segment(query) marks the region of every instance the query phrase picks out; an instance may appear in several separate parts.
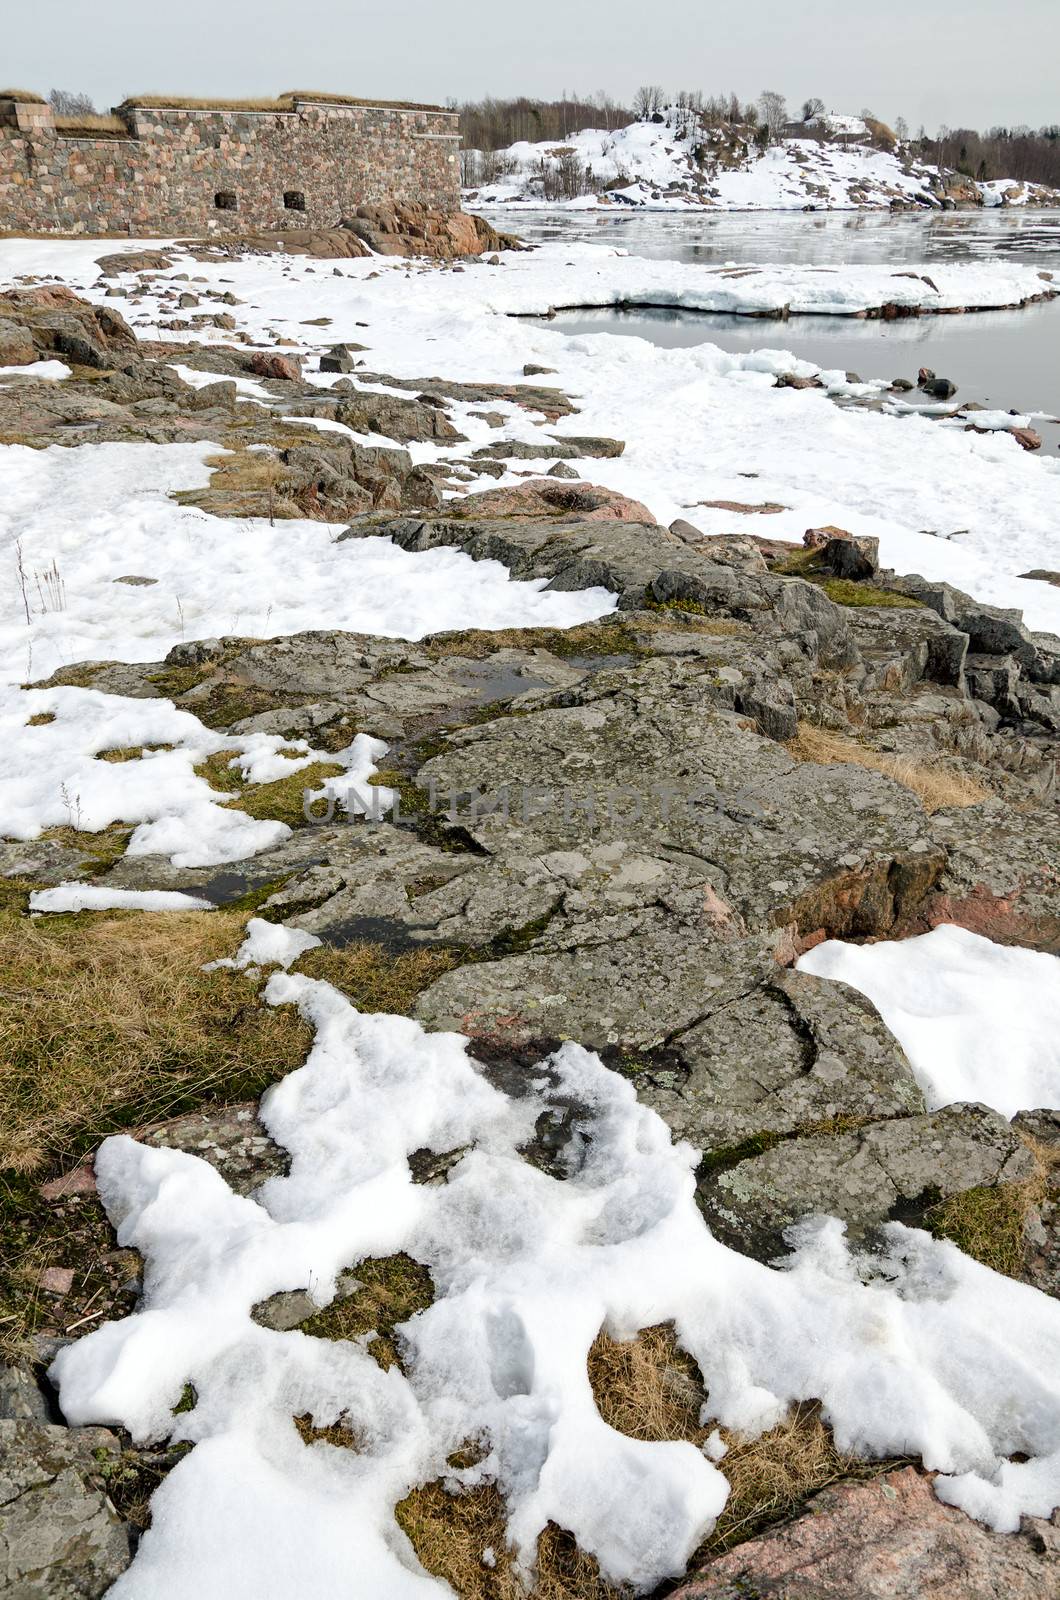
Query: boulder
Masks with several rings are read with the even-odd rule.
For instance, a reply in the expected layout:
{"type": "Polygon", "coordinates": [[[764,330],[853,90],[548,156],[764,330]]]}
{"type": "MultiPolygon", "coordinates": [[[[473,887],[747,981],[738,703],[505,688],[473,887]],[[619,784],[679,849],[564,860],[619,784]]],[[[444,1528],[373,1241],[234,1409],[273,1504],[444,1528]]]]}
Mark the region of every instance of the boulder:
{"type": "Polygon", "coordinates": [[[426,256],[443,260],[480,256],[486,252],[519,247],[519,241],[498,231],[483,218],[461,212],[447,213],[414,203],[384,204],[359,206],[355,215],[342,221],[338,233],[359,242],[362,248],[360,253],[393,256],[426,256]]]}
{"type": "Polygon", "coordinates": [[[173,259],[163,251],[140,250],[127,252],[118,252],[96,259],[102,277],[112,277],[127,273],[154,272],[165,271],[173,265],[173,259]]]}
{"type": "Polygon", "coordinates": [[[399,395],[358,392],[342,398],[335,419],[357,432],[368,433],[374,432],[401,443],[417,442],[462,443],[464,438],[449,420],[440,406],[420,399],[407,399],[399,395]]]}
{"type": "Polygon", "coordinates": [[[934,399],[945,400],[952,398],[957,392],[957,386],[951,380],[933,377],[921,382],[919,386],[923,392],[934,399]]]}
{"type": "Polygon", "coordinates": [[[969,1189],[1029,1181],[1038,1172],[1034,1158],[1005,1118],[983,1106],[955,1104],[931,1114],[875,1122],[851,1132],[809,1134],[785,1139],[758,1153],[744,1155],[739,1146],[719,1159],[708,1156],[700,1172],[699,1202],[711,1230],[729,1246],[768,1262],[783,1253],[786,1230],[812,1213],[839,1216],[855,1239],[889,1219],[921,1226],[928,1211],[939,1202],[969,1189]]]}
{"type": "Polygon", "coordinates": [[[31,334],[25,326],[3,318],[0,322],[0,366],[22,366],[35,362],[38,358],[31,334]]]}
{"type": "Polygon", "coordinates": [[[855,538],[849,536],[842,538],[832,538],[820,548],[820,563],[837,577],[855,581],[866,581],[874,578],[879,569],[879,539],[872,537],[855,538]]]}
{"type": "Polygon", "coordinates": [[[241,1195],[249,1195],[269,1178],[286,1175],[289,1164],[287,1153],[272,1140],[258,1120],[256,1102],[243,1102],[220,1107],[211,1107],[138,1130],[136,1135],[140,1142],[161,1148],[184,1151],[207,1162],[218,1171],[232,1190],[241,1195]]]}
{"type": "Polygon", "coordinates": [[[909,1467],[867,1481],[840,1483],[811,1498],[800,1516],[728,1551],[671,1592],[671,1600],[864,1600],[1039,1600],[1060,1591],[1060,1528],[1055,1520],[1025,1519],[1018,1534],[998,1534],[937,1499],[930,1479],[909,1467]]]}
{"type": "Polygon", "coordinates": [[[711,1014],[672,1040],[674,1056],[660,1071],[648,1065],[636,1077],[639,1097],[660,1113],[676,1134],[706,1152],[735,1147],[753,1137],[792,1135],[802,1128],[846,1117],[888,1118],[922,1114],[927,1108],[903,1052],[870,1002],[850,987],[789,970],[778,970],[760,988],[711,1014]]]}
{"type": "Polygon", "coordinates": [[[257,352],[250,359],[248,370],[260,377],[296,382],[302,381],[301,359],[298,355],[269,352],[257,352]]]}

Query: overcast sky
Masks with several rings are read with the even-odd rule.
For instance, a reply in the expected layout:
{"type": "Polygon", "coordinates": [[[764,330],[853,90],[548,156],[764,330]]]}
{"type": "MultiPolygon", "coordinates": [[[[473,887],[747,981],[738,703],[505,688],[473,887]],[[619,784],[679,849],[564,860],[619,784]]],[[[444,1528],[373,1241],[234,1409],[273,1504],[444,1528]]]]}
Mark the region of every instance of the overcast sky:
{"type": "Polygon", "coordinates": [[[145,0],[7,0],[3,71],[16,87],[45,91],[54,86],[90,92],[102,109],[131,93],[163,92],[193,96],[258,96],[298,88],[436,101],[518,94],[552,99],[564,90],[628,96],[643,82],[710,92],[734,90],[746,100],[771,87],[795,103],[817,94],[835,111],[870,109],[889,122],[902,114],[913,127],[1060,122],[1060,0],[896,0],[870,6],[849,0],[538,0],[526,5],[509,0],[180,0],[171,7],[145,0]]]}

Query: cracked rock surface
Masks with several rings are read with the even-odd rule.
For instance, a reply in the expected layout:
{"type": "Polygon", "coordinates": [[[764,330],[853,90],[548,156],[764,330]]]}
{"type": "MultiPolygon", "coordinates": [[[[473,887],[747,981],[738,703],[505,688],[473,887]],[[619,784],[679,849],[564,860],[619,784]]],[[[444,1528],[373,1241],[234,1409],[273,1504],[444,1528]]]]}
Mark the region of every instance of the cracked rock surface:
{"type": "Polygon", "coordinates": [[[102,1595],[127,1566],[130,1556],[129,1535],[105,1493],[105,1468],[118,1457],[116,1437],[104,1428],[71,1429],[29,1420],[0,1420],[0,1591],[16,1600],[45,1595],[51,1600],[75,1600],[102,1595]]]}

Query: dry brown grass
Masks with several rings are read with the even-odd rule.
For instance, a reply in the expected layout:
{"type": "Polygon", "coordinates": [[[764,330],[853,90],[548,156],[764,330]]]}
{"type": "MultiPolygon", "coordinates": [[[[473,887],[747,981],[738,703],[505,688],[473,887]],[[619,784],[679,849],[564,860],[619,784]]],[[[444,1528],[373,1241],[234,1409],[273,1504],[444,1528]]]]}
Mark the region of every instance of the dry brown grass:
{"type": "MultiPolygon", "coordinates": [[[[792,1513],[811,1495],[840,1478],[873,1476],[894,1466],[894,1462],[868,1462],[839,1453],[815,1403],[796,1406],[785,1421],[754,1440],[746,1440],[721,1427],[718,1431],[729,1448],[719,1467],[731,1485],[725,1509],[692,1565],[751,1537],[771,1523],[792,1513]]],[[[714,1426],[700,1426],[700,1410],[707,1397],[696,1363],[677,1346],[672,1327],[665,1325],[642,1330],[635,1340],[619,1343],[600,1333],[589,1354],[588,1369],[597,1406],[606,1423],[629,1436],[650,1441],[685,1440],[701,1447],[714,1426]]]]}
{"type": "Polygon", "coordinates": [[[7,100],[23,104],[46,104],[45,98],[36,92],[17,89],[2,89],[0,93],[0,100],[7,100]]]}
{"type": "Polygon", "coordinates": [[[372,1332],[376,1335],[367,1345],[368,1352],[384,1370],[401,1363],[394,1328],[433,1304],[434,1288],[428,1269],[403,1252],[390,1257],[366,1259],[352,1269],[359,1286],[353,1295],[338,1296],[326,1307],[301,1325],[302,1331],[313,1337],[352,1341],[372,1332]]]}
{"type": "Polygon", "coordinates": [[[243,778],[239,768],[230,768],[229,763],[238,752],[229,750],[215,753],[195,769],[216,790],[232,794],[231,808],[242,811],[257,820],[279,820],[292,827],[305,826],[307,821],[304,808],[306,791],[318,790],[326,778],[340,775],[346,770],[339,763],[315,762],[287,776],[268,783],[253,784],[243,778]]]}
{"type": "Polygon", "coordinates": [[[924,1223],[935,1237],[951,1240],[965,1253],[1000,1274],[1020,1278],[1027,1258],[1027,1224],[1045,1198],[1060,1189],[1060,1148],[1045,1144],[1024,1131],[1020,1138],[1035,1159],[1037,1170],[1029,1179],[1019,1183],[977,1187],[955,1194],[930,1209],[924,1223]]]}
{"type": "MultiPolygon", "coordinates": [[[[210,99],[179,95],[135,95],[126,98],[118,109],[133,108],[218,111],[291,112],[296,101],[308,101],[319,104],[343,106],[435,111],[445,109],[436,105],[368,99],[323,92],[289,91],[275,98],[210,99]]],[[[35,100],[39,97],[30,95],[25,98],[35,100]]]]}
{"type": "Polygon", "coordinates": [[[67,136],[83,135],[87,137],[132,137],[128,124],[115,114],[80,114],[55,117],[54,122],[57,131],[67,136]]]}
{"type": "Polygon", "coordinates": [[[952,1241],[966,1254],[1004,1276],[1019,1277],[1026,1254],[1026,1225],[1029,1214],[1042,1197],[1042,1189],[1037,1183],[982,1186],[963,1191],[938,1204],[927,1213],[925,1224],[935,1237],[952,1241]]]}
{"type": "MultiPolygon", "coordinates": [[[[869,1463],[839,1453],[815,1403],[796,1407],[784,1422],[752,1442],[719,1429],[729,1448],[721,1467],[731,1486],[728,1504],[712,1533],[693,1559],[692,1568],[798,1509],[809,1496],[841,1478],[873,1476],[894,1467],[894,1461],[869,1463]]],[[[632,1341],[618,1342],[601,1332],[588,1355],[588,1371],[599,1413],[609,1425],[632,1437],[648,1441],[685,1440],[701,1448],[712,1429],[698,1421],[706,1396],[696,1363],[678,1347],[671,1326],[646,1328],[632,1341]]],[[[514,1570],[506,1541],[506,1507],[492,1482],[464,1491],[455,1478],[417,1487],[396,1509],[397,1519],[427,1571],[448,1582],[463,1600],[526,1600],[527,1592],[514,1570]],[[489,1568],[481,1558],[488,1547],[494,1552],[495,1566],[489,1568]]],[[[537,1581],[530,1592],[537,1600],[619,1600],[623,1593],[602,1580],[596,1561],[578,1549],[570,1535],[551,1523],[539,1541],[537,1581]]],[[[468,1463],[452,1459],[453,1468],[468,1463]]]]}
{"type": "Polygon", "coordinates": [[[615,1341],[602,1331],[590,1349],[588,1360],[589,1378],[600,1415],[609,1426],[629,1436],[646,1441],[685,1440],[701,1445],[711,1430],[700,1426],[699,1417],[705,1394],[696,1362],[678,1347],[671,1325],[660,1325],[642,1330],[633,1341],[615,1341]]]}
{"type": "Polygon", "coordinates": [[[347,996],[360,1011],[409,1015],[417,996],[460,962],[459,954],[447,947],[429,947],[391,952],[376,942],[353,942],[340,948],[323,945],[304,954],[295,965],[294,971],[328,982],[347,996]]]}
{"type": "Polygon", "coordinates": [[[149,744],[136,747],[116,747],[106,751],[100,752],[97,758],[109,763],[118,764],[141,759],[145,754],[169,751],[174,750],[174,746],[170,744],[149,744]]]}
{"type": "Polygon", "coordinates": [[[134,913],[29,919],[10,909],[0,911],[0,1165],[18,1174],[66,1165],[116,1129],[159,1119],[210,1098],[247,1099],[304,1061],[311,1033],[291,1009],[273,1010],[259,1002],[252,981],[234,971],[202,972],[202,964],[233,952],[241,939],[247,913],[176,914],[134,913]]]}
{"type": "Polygon", "coordinates": [[[785,746],[796,760],[822,765],[853,764],[889,777],[918,796],[927,814],[948,807],[968,807],[980,804],[991,798],[990,792],[971,778],[947,770],[937,763],[910,760],[877,751],[843,735],[800,722],[798,736],[785,746]]]}
{"type": "Polygon", "coordinates": [[[178,504],[196,507],[214,515],[229,517],[264,517],[287,520],[305,515],[289,494],[293,484],[290,470],[270,452],[240,448],[205,459],[212,470],[209,485],[204,489],[174,491],[171,496],[178,504]]]}
{"type": "MultiPolygon", "coordinates": [[[[426,1570],[449,1583],[462,1600],[527,1600],[528,1592],[513,1569],[513,1558],[506,1542],[506,1512],[504,1500],[494,1484],[488,1483],[474,1489],[450,1492],[443,1482],[437,1481],[414,1489],[395,1509],[396,1518],[426,1570]],[[482,1558],[486,1549],[492,1549],[495,1563],[491,1568],[482,1558]]],[[[580,1551],[570,1534],[550,1523],[538,1541],[537,1579],[530,1593],[538,1600],[624,1600],[625,1592],[603,1582],[595,1559],[580,1551]]]]}

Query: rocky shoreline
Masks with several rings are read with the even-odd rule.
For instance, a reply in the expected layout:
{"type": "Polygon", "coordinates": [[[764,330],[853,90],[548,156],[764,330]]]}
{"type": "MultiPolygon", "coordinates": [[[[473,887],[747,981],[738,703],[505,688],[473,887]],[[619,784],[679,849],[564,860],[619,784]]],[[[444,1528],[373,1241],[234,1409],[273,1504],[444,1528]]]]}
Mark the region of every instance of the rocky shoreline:
{"type": "MultiPolygon", "coordinates": [[[[717,1239],[761,1263],[784,1256],[792,1223],[827,1212],[869,1249],[892,1221],[962,1242],[962,1202],[987,1200],[1005,1219],[1006,1273],[1054,1298],[1060,1293],[1060,1121],[1055,1113],[1024,1112],[1011,1122],[980,1104],[930,1110],[900,1045],[859,992],[794,969],[796,958],[825,939],[900,940],[947,923],[1033,950],[1060,954],[1060,881],[1056,869],[1056,762],[1060,747],[1060,641],[946,584],[881,569],[877,542],[834,526],[808,530],[803,547],[743,534],[707,535],[685,520],[662,528],[636,500],[569,475],[622,452],[622,440],[558,434],[531,447],[550,473],[483,490],[519,453],[508,441],[461,458],[416,464],[407,446],[459,442],[453,403],[515,406],[555,424],[576,401],[532,371],[517,385],[397,379],[360,365],[357,346],[339,344],[325,357],[340,381],[321,391],[290,351],[140,342],[121,316],[54,286],[0,296],[0,364],[57,357],[74,369],[67,381],[0,387],[0,440],[33,445],[210,441],[225,447],[209,487],[182,498],[213,517],[343,522],[340,541],[385,538],[407,552],[449,548],[563,592],[605,587],[617,597],[613,616],[574,628],[434,633],[415,644],[328,629],[264,639],[233,636],[183,641],[156,662],[79,662],[31,686],[169,701],[224,737],[268,732],[335,753],[363,733],[388,745],[371,786],[396,793],[398,806],[358,820],[297,800],[282,843],[222,867],[175,867],[164,854],[100,858],[77,831],[0,845],[5,892],[22,913],[32,892],[63,882],[193,893],[320,941],[338,970],[355,954],[400,977],[404,1013],[429,1029],[463,1034],[482,1078],[515,1098],[564,1039],[594,1049],[699,1156],[697,1204],[717,1239]],[[386,448],[310,428],[321,420],[388,439],[386,448]],[[251,378],[268,398],[251,413],[237,405],[238,382],[251,378]],[[197,388],[173,363],[211,377],[197,388]]],[[[88,1155],[23,1184],[14,1237],[50,1241],[23,1349],[2,1378],[6,1581],[13,1594],[100,1596],[124,1569],[147,1518],[146,1498],[185,1447],[137,1445],[116,1430],[66,1427],[42,1370],[62,1342],[137,1305],[140,1264],[105,1223],[88,1155]]],[[[1044,1595],[1060,1570],[1057,1521],[1029,1518],[1018,1536],[993,1534],[935,1499],[915,1465],[826,1488],[789,1522],[706,1558],[678,1595],[1044,1595]]],[[[201,1105],[136,1131],[150,1144],[202,1156],[243,1196],[285,1165],[250,1101],[204,1098],[201,1105]]],[[[523,1158],[553,1178],[575,1165],[587,1108],[559,1095],[523,1158]]],[[[305,1328],[319,1309],[290,1299],[255,1313],[267,1327],[305,1328]]],[[[416,1182],[443,1185],[461,1152],[421,1151],[416,1182]]],[[[172,286],[173,318],[204,307],[192,281],[172,286]]],[[[316,972],[312,950],[293,970],[316,972]]],[[[149,571],[115,581],[151,585],[149,571]]]]}

